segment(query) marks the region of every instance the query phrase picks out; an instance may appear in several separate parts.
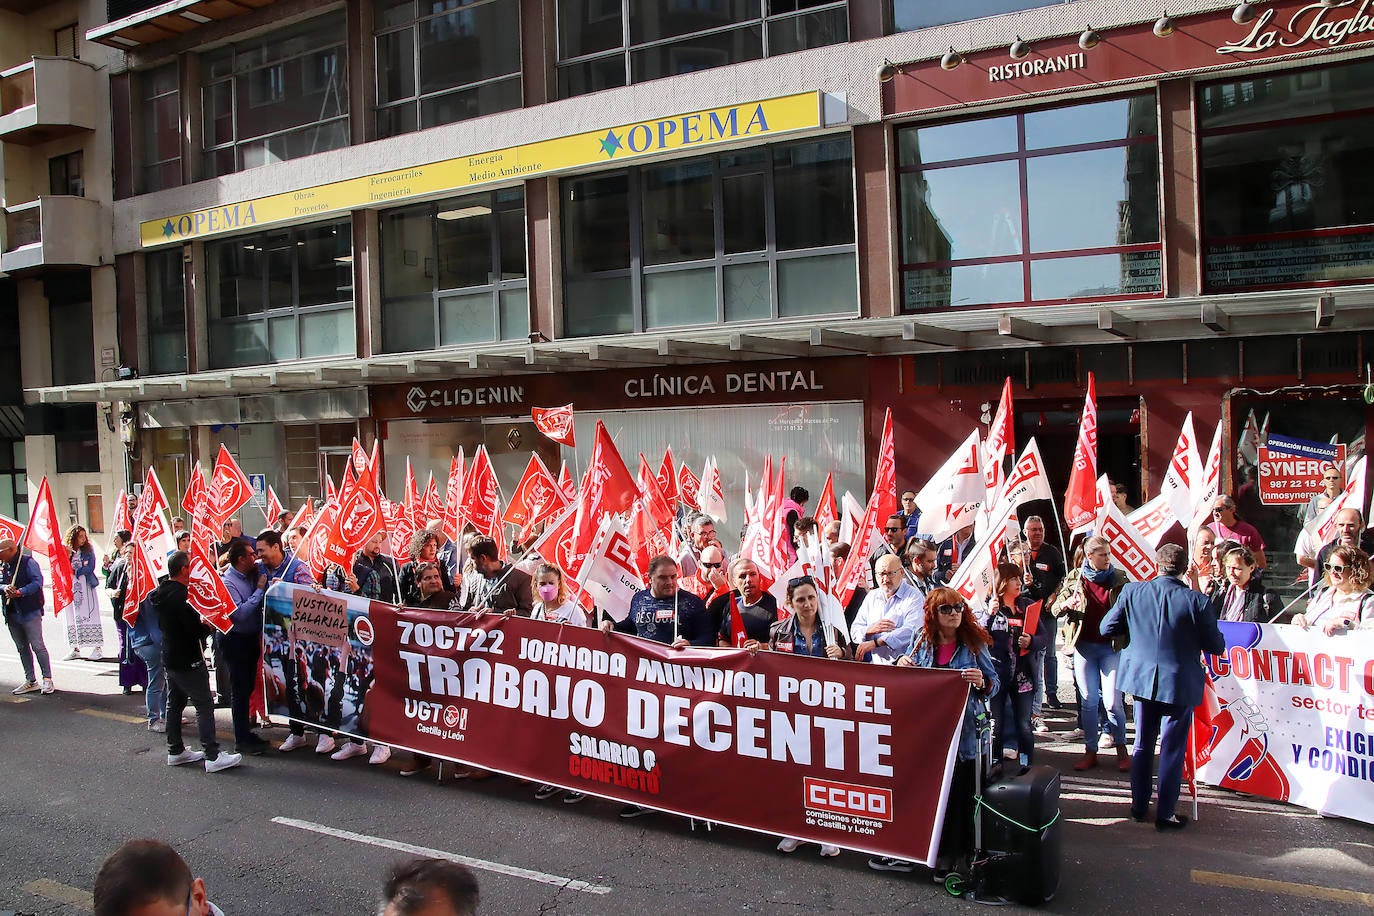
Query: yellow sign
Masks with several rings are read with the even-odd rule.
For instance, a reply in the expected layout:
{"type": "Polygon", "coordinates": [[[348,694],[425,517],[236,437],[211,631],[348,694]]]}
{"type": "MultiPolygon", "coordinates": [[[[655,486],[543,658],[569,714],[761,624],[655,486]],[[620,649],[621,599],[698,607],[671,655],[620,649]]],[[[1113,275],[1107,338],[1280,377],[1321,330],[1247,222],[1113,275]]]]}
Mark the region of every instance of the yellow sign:
{"type": "Polygon", "coordinates": [[[325,215],[480,187],[677,150],[688,151],[738,140],[755,139],[821,126],[820,94],[809,92],[630,124],[493,151],[464,156],[160,218],[140,223],[141,246],[151,247],[325,215]]]}

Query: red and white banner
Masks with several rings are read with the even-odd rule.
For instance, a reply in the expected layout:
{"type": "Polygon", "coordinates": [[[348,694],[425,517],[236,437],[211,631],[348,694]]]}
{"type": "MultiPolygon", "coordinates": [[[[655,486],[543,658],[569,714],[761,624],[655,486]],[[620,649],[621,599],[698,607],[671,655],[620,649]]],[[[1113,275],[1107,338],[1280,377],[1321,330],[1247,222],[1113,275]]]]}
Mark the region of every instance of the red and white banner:
{"type": "Polygon", "coordinates": [[[1167,500],[1165,494],[1161,493],[1132,512],[1127,519],[1136,529],[1152,549],[1157,550],[1164,535],[1178,522],[1167,500]]]}
{"type": "Polygon", "coordinates": [[[1175,518],[1190,520],[1194,509],[1193,494],[1200,489],[1199,477],[1203,472],[1191,412],[1189,412],[1182,423],[1178,440],[1162,480],[1160,494],[1170,507],[1175,518]]]}
{"type": "Polygon", "coordinates": [[[29,525],[20,546],[48,557],[54,608],[54,614],[59,614],[74,603],[74,576],[69,549],[63,541],[49,484],[45,475],[41,481],[31,514],[29,525]]]}
{"type": "Polygon", "coordinates": [[[532,407],[532,419],[537,429],[548,438],[562,445],[575,448],[575,437],[573,405],[569,404],[561,407],[546,408],[532,407]]]}
{"type": "Polygon", "coordinates": [[[603,516],[595,539],[582,564],[579,586],[589,591],[598,608],[604,611],[617,621],[625,620],[634,595],[644,587],[633,553],[633,549],[624,527],[617,517],[608,513],[603,516]]]}
{"type": "Polygon", "coordinates": [[[983,470],[986,493],[984,504],[989,510],[1001,490],[1003,482],[1003,460],[1006,456],[1015,454],[1015,444],[1012,405],[1012,382],[1009,375],[1005,380],[998,406],[983,444],[983,470]]]}
{"type": "MultiPolygon", "coordinates": [[[[1097,416],[1095,376],[1089,371],[1087,394],[1081,420],[1069,482],[1065,497],[1064,522],[1072,530],[1092,524],[1098,508],[1097,471],[1097,416]]],[[[1109,497],[1107,503],[1113,502],[1109,497]]]]}
{"type": "Polygon", "coordinates": [[[1131,581],[1146,581],[1155,577],[1157,568],[1154,558],[1154,550],[1138,529],[1130,523],[1116,506],[1110,495],[1110,484],[1104,474],[1099,481],[1099,488],[1102,492],[1096,517],[1094,533],[1109,540],[1113,564],[1123,570],[1131,581]]]}
{"type": "Polygon", "coordinates": [[[530,527],[554,515],[568,504],[555,479],[537,454],[531,454],[531,458],[502,516],[504,522],[520,527],[530,527]]]}
{"type": "Polygon", "coordinates": [[[921,531],[939,542],[961,529],[974,523],[978,510],[986,498],[986,489],[979,443],[979,435],[976,428],[943,464],[917,494],[916,501],[921,513],[921,531]]]}
{"type": "Polygon", "coordinates": [[[132,520],[128,506],[128,499],[126,491],[122,489],[118,495],[113,518],[111,533],[122,531],[132,531],[132,520]]]}
{"type": "Polygon", "coordinates": [[[814,515],[818,528],[823,532],[828,525],[839,518],[833,484],[833,471],[827,473],[826,480],[816,504],[814,515]]]}
{"type": "MultiPolygon", "coordinates": [[[[499,524],[497,480],[484,445],[479,445],[471,466],[465,474],[463,496],[460,506],[461,515],[465,523],[470,523],[482,534],[495,538],[499,524]]],[[[420,524],[418,517],[415,524],[420,524]]]]}
{"type": "Polygon", "coordinates": [[[19,542],[23,535],[25,525],[0,513],[0,538],[7,538],[19,542]]]}
{"type": "Polygon", "coordinates": [[[285,510],[272,486],[268,484],[266,495],[266,519],[269,527],[276,524],[277,520],[285,510]]]}
{"type": "Polygon", "coordinates": [[[1220,626],[1228,647],[1224,654],[1206,657],[1216,707],[1209,728],[1199,728],[1198,774],[1202,782],[1310,808],[1325,814],[1374,823],[1374,793],[1370,789],[1374,773],[1367,727],[1374,691],[1374,633],[1359,630],[1337,638],[1326,637],[1320,629],[1303,630],[1293,626],[1223,622],[1220,626]]]}
{"type": "Polygon", "coordinates": [[[221,443],[208,490],[209,502],[208,523],[213,530],[219,531],[224,523],[253,498],[253,491],[249,480],[226,447],[221,443]]]}
{"type": "MultiPolygon", "coordinates": [[[[364,700],[370,740],[600,797],[750,830],[933,864],[968,691],[957,672],[836,662],[780,653],[669,647],[634,637],[522,618],[417,610],[326,593],[345,602],[350,651],[371,659],[376,677],[364,700]]],[[[312,591],[280,582],[267,593],[267,625],[287,632],[296,594],[312,591]]],[[[265,662],[270,677],[281,677],[282,654],[271,652],[265,662]]],[[[346,713],[338,726],[345,734],[356,734],[357,712],[346,713]]],[[[306,670],[299,694],[315,695],[306,670]]]]}

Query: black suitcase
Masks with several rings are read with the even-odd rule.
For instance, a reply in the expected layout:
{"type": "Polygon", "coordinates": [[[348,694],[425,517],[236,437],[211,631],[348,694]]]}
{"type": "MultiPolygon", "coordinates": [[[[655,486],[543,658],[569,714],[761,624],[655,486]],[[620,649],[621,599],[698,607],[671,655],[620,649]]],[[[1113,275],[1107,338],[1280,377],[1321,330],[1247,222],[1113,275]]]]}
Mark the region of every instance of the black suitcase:
{"type": "Polygon", "coordinates": [[[978,815],[982,821],[982,848],[987,859],[981,891],[1036,906],[1051,900],[1059,887],[1061,854],[1060,796],[1061,778],[1059,771],[1049,766],[1037,765],[1017,774],[994,781],[986,786],[978,815]]]}

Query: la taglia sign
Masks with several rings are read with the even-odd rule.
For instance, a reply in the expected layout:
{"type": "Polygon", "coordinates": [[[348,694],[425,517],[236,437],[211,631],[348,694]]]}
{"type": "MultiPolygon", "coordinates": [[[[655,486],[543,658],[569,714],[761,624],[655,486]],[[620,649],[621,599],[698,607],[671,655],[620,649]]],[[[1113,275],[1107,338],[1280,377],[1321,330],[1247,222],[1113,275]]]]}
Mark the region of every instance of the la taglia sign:
{"type": "Polygon", "coordinates": [[[1245,66],[1257,60],[1312,55],[1374,42],[1374,0],[1344,0],[1329,7],[1320,2],[1254,2],[1255,20],[1241,25],[1232,20],[1233,7],[1192,16],[1176,17],[1173,34],[1161,37],[1153,33],[1153,21],[1103,31],[1095,48],[1080,48],[1078,35],[1029,42],[1029,55],[1013,61],[1005,46],[964,54],[959,65],[946,71],[938,58],[898,65],[896,75],[883,86],[884,114],[891,115],[938,110],[999,99],[1052,93],[1245,66]]]}

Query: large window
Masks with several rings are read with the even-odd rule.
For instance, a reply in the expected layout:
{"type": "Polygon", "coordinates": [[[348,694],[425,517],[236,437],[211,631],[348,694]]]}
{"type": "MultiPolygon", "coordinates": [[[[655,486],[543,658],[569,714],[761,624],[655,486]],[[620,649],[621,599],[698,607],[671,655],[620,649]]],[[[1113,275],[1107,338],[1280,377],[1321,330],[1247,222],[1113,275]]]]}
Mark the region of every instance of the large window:
{"type": "Polygon", "coordinates": [[[146,254],[148,374],[164,374],[183,373],[187,372],[187,353],[182,252],[180,247],[146,254]]]}
{"type": "Polygon", "coordinates": [[[892,26],[895,31],[907,31],[932,26],[993,16],[1005,13],[1053,5],[1070,0],[889,0],[892,19],[892,26]]]}
{"type": "Polygon", "coordinates": [[[206,244],[209,349],[211,368],[223,368],[355,353],[351,222],[344,220],[213,241],[206,244]]]}
{"type": "Polygon", "coordinates": [[[139,99],[139,121],[141,132],[142,177],[140,191],[145,193],[179,185],[182,180],[181,168],[182,140],[178,69],[177,63],[173,62],[138,75],[139,99]]]}
{"type": "Polygon", "coordinates": [[[903,299],[906,310],[1152,295],[1162,290],[1156,102],[1152,94],[976,120],[898,129],[903,299]]]}
{"type": "Polygon", "coordinates": [[[1374,272],[1374,177],[1368,166],[1374,147],[1374,97],[1370,91],[1374,62],[1363,61],[1331,67],[1208,84],[1198,91],[1206,289],[1216,291],[1301,286],[1327,282],[1366,281],[1374,272]]]}
{"type": "Polygon", "coordinates": [[[804,49],[845,42],[848,38],[847,0],[608,0],[558,0],[558,74],[560,98],[804,49]]]}
{"type": "Polygon", "coordinates": [[[383,350],[399,352],[504,340],[525,340],[529,333],[529,309],[526,270],[526,240],[523,190],[516,188],[465,196],[435,203],[384,212],[380,215],[383,350]]]}
{"type": "Polygon", "coordinates": [[[459,0],[420,4],[415,0],[376,0],[377,136],[386,137],[520,107],[522,103],[519,0],[480,0],[464,3],[459,0]]]}
{"type": "Polygon", "coordinates": [[[624,333],[646,329],[855,312],[857,301],[852,152],[848,135],[731,152],[563,181],[565,332],[570,336],[624,333]]]}
{"type": "Polygon", "coordinates": [[[344,14],[339,12],[204,54],[201,60],[205,177],[212,177],[345,146],[349,139],[344,14]]]}

